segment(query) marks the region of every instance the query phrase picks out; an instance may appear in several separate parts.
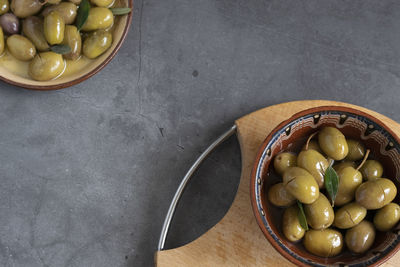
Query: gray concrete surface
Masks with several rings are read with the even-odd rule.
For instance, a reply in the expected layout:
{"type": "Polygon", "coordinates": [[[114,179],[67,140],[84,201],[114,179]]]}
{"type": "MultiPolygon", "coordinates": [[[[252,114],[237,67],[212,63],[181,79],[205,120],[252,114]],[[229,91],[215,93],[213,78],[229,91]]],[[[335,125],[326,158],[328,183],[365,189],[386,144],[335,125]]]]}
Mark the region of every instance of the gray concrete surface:
{"type": "MultiPolygon", "coordinates": [[[[328,99],[344,101],[367,107],[400,121],[400,4],[396,1],[341,1],[193,0],[136,0],[132,29],[120,52],[102,72],[81,84],[64,90],[49,92],[32,92],[0,83],[0,266],[151,266],[162,223],[170,201],[182,177],[192,162],[207,145],[230,126],[236,118],[268,105],[299,99],[328,99]]],[[[177,213],[167,244],[168,248],[179,246],[196,238],[222,218],[234,197],[240,173],[240,156],[237,141],[233,138],[212,155],[190,184],[177,213]]]]}

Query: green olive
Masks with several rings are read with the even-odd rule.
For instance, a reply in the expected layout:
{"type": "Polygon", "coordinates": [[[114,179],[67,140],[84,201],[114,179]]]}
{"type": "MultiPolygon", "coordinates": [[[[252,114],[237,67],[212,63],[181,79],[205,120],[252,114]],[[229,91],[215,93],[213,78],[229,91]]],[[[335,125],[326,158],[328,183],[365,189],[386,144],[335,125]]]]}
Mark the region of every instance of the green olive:
{"type": "Polygon", "coordinates": [[[113,2],[115,0],[91,0],[90,2],[95,5],[99,7],[106,7],[110,6],[113,2]]]}
{"type": "Polygon", "coordinates": [[[335,160],[342,160],[347,156],[348,152],[348,147],[347,142],[344,135],[337,129],[332,127],[325,127],[318,133],[318,139],[319,145],[324,153],[329,157],[335,160]]]}
{"type": "Polygon", "coordinates": [[[323,153],[321,149],[318,144],[318,142],[314,140],[310,140],[308,144],[308,149],[306,149],[307,144],[305,144],[302,148],[302,150],[306,150],[311,149],[317,151],[322,154],[323,153]]]}
{"type": "Polygon", "coordinates": [[[374,217],[373,221],[376,228],[380,231],[388,231],[390,230],[399,222],[400,218],[400,207],[398,204],[394,203],[390,203],[378,210],[374,217]]]}
{"type": "Polygon", "coordinates": [[[313,254],[322,257],[332,257],[338,255],[341,251],[343,247],[343,238],[341,233],[335,230],[329,228],[322,230],[310,230],[306,232],[305,237],[303,243],[306,249],[313,254]]]}
{"type": "Polygon", "coordinates": [[[363,159],[363,158],[365,154],[365,148],[363,144],[359,141],[351,139],[349,139],[347,140],[348,148],[348,153],[345,159],[349,161],[355,161],[363,159]]]}
{"type": "Polygon", "coordinates": [[[112,26],[113,22],[113,15],[109,8],[102,7],[95,7],[90,9],[88,18],[82,28],[82,31],[91,31],[101,29],[106,29],[112,26]]]}
{"type": "Polygon", "coordinates": [[[35,55],[36,51],[35,47],[31,41],[22,35],[14,34],[7,38],[7,47],[10,53],[16,58],[23,61],[28,61],[32,59],[35,55]]]}
{"type": "Polygon", "coordinates": [[[317,230],[324,229],[328,228],[334,221],[334,212],[330,202],[325,196],[325,195],[321,193],[316,201],[311,204],[304,205],[304,209],[306,217],[308,223],[312,228],[317,230]]]}
{"type": "Polygon", "coordinates": [[[58,12],[53,11],[48,14],[44,17],[44,34],[48,43],[51,45],[60,44],[63,40],[64,36],[65,24],[62,17],[61,16],[58,12]]]}
{"type": "Polygon", "coordinates": [[[76,4],[74,5],[79,5],[81,2],[81,0],[69,0],[69,2],[76,4]]]}
{"type": "Polygon", "coordinates": [[[12,0],[11,3],[11,7],[10,5],[11,10],[14,14],[16,16],[20,18],[25,18],[29,16],[35,15],[37,13],[41,10],[42,6],[41,2],[38,0],[12,0]]]}
{"type": "Polygon", "coordinates": [[[361,172],[365,180],[371,180],[376,179],[382,177],[383,171],[383,167],[380,162],[379,162],[375,160],[367,160],[360,169],[361,172]]]}
{"type": "Polygon", "coordinates": [[[71,48],[71,52],[67,54],[63,55],[66,59],[75,60],[80,57],[81,51],[81,47],[82,43],[80,34],[76,27],[71,25],[66,25],[64,33],[64,38],[62,44],[66,44],[67,45],[71,48]]]}
{"type": "Polygon", "coordinates": [[[356,163],[351,161],[342,161],[342,162],[335,164],[333,167],[337,173],[340,169],[341,169],[345,167],[351,167],[356,168],[356,163]]]}
{"type": "Polygon", "coordinates": [[[344,167],[340,168],[337,172],[339,179],[339,184],[337,194],[335,200],[335,205],[340,206],[350,202],[354,199],[356,189],[357,189],[362,182],[362,177],[361,173],[351,166],[347,166],[349,167],[344,167]]]}
{"type": "Polygon", "coordinates": [[[326,158],[321,154],[315,150],[309,149],[308,150],[304,150],[300,152],[297,158],[297,166],[303,168],[309,172],[314,178],[318,184],[319,188],[325,187],[324,186],[324,175],[326,170],[329,166],[329,164],[326,158]]]}
{"type": "Polygon", "coordinates": [[[276,206],[282,207],[286,206],[290,206],[296,202],[296,199],[289,193],[288,193],[283,184],[284,183],[279,183],[270,187],[269,191],[268,192],[268,198],[270,202],[276,206]]]}
{"type": "Polygon", "coordinates": [[[0,26],[0,55],[3,54],[3,53],[5,49],[4,34],[2,29],[0,26]]]}
{"type": "Polygon", "coordinates": [[[60,0],[47,0],[47,4],[48,3],[52,5],[55,5],[60,3],[62,1],[60,0]]]}
{"type": "Polygon", "coordinates": [[[0,0],[0,15],[4,14],[8,12],[10,7],[9,6],[9,1],[7,0],[0,0]]]}
{"type": "Polygon", "coordinates": [[[50,80],[57,77],[64,71],[65,65],[64,61],[61,55],[53,52],[42,52],[34,57],[34,59],[30,62],[29,67],[29,73],[32,78],[39,81],[43,81],[50,80]]]}
{"type": "Polygon", "coordinates": [[[83,44],[83,54],[87,57],[91,59],[95,58],[99,56],[105,52],[111,46],[112,42],[112,35],[110,32],[101,30],[93,33],[88,36],[85,40],[83,44]]]}
{"type": "Polygon", "coordinates": [[[281,175],[283,175],[284,171],[289,167],[291,167],[296,166],[297,158],[297,157],[294,153],[286,152],[282,152],[275,156],[274,161],[274,168],[277,173],[281,175]]]}
{"type": "Polygon", "coordinates": [[[352,228],[348,230],[345,235],[345,241],[347,246],[349,250],[355,253],[363,253],[367,251],[373,244],[375,239],[375,230],[373,225],[371,222],[364,220],[352,228]]]}
{"type": "Polygon", "coordinates": [[[283,233],[287,239],[293,242],[297,241],[303,238],[305,231],[302,227],[300,223],[298,218],[299,208],[295,205],[285,209],[282,220],[282,229],[283,233]]]}
{"type": "Polygon", "coordinates": [[[283,173],[283,183],[287,191],[302,203],[309,204],[313,203],[319,196],[319,189],[317,183],[311,174],[307,171],[301,168],[297,167],[290,167],[283,173]]]}
{"type": "Polygon", "coordinates": [[[353,227],[362,221],[365,217],[367,213],[367,211],[364,207],[359,204],[355,202],[352,202],[342,207],[338,210],[335,212],[335,216],[334,223],[335,227],[342,229],[347,229],[353,227]]]}
{"type": "Polygon", "coordinates": [[[63,19],[65,24],[72,24],[75,20],[77,13],[77,6],[74,4],[70,2],[62,2],[56,5],[51,5],[45,8],[41,15],[45,16],[47,15],[51,12],[54,11],[58,12],[63,19]]]}
{"type": "Polygon", "coordinates": [[[34,44],[39,51],[45,51],[49,50],[49,46],[45,38],[43,28],[43,20],[35,16],[31,16],[23,20],[22,30],[25,36],[29,38],[34,44]]]}
{"type": "Polygon", "coordinates": [[[394,199],[397,193],[397,189],[395,185],[391,180],[384,178],[368,181],[363,183],[357,188],[355,196],[356,197],[356,201],[367,209],[379,209],[388,204],[394,199]]]}

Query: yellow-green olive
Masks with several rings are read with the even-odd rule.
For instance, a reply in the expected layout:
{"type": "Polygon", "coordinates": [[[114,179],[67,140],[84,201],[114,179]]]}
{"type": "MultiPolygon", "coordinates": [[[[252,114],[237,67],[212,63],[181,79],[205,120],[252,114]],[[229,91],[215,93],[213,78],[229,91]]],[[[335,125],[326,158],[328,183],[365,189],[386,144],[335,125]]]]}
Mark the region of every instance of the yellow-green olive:
{"type": "Polygon", "coordinates": [[[321,149],[318,144],[318,142],[314,140],[310,140],[308,144],[308,149],[305,148],[307,148],[307,144],[305,144],[302,148],[302,150],[306,150],[311,149],[317,151],[322,154],[323,153],[321,149]]]}
{"type": "Polygon", "coordinates": [[[382,177],[383,171],[383,166],[378,161],[374,160],[367,160],[362,166],[360,169],[364,179],[369,181],[370,180],[376,179],[382,177]]]}
{"type": "Polygon", "coordinates": [[[102,7],[95,7],[90,9],[88,18],[82,28],[82,31],[91,31],[101,29],[105,29],[111,27],[113,23],[113,15],[109,8],[102,7]]]}
{"type": "Polygon", "coordinates": [[[391,180],[384,178],[368,181],[363,183],[357,188],[355,196],[356,197],[356,201],[367,209],[379,209],[388,204],[394,199],[397,193],[397,189],[395,185],[391,180]]]}
{"type": "Polygon", "coordinates": [[[400,218],[400,207],[398,204],[394,203],[390,203],[378,210],[374,217],[373,221],[375,226],[377,230],[382,231],[388,231],[391,229],[399,222],[400,218]]]}
{"type": "Polygon", "coordinates": [[[50,48],[45,38],[43,28],[43,20],[35,16],[31,16],[23,20],[22,30],[25,36],[29,38],[34,44],[36,48],[40,51],[46,51],[50,48]]]}
{"type": "Polygon", "coordinates": [[[297,167],[290,167],[283,173],[283,183],[287,191],[302,203],[309,204],[313,203],[319,196],[319,188],[317,183],[311,174],[307,171],[301,168],[297,167]]]}
{"type": "Polygon", "coordinates": [[[31,41],[22,35],[14,34],[7,38],[7,47],[9,52],[16,58],[23,61],[28,61],[32,59],[35,55],[36,51],[35,47],[31,41]]]}
{"type": "Polygon", "coordinates": [[[325,127],[318,133],[318,139],[319,145],[324,153],[329,157],[335,160],[342,160],[347,156],[348,152],[348,147],[347,142],[345,137],[338,129],[331,127],[325,127]]]}
{"type": "Polygon", "coordinates": [[[314,229],[318,230],[327,228],[333,223],[334,219],[334,212],[330,202],[325,196],[325,195],[321,193],[316,201],[311,204],[304,205],[304,209],[308,224],[314,229]]]}
{"type": "Polygon", "coordinates": [[[111,5],[114,1],[115,0],[91,0],[90,2],[95,5],[99,7],[107,7],[111,5]]]}
{"type": "Polygon", "coordinates": [[[74,5],[79,5],[81,2],[81,0],[69,0],[69,2],[76,4],[74,5]]]}
{"type": "Polygon", "coordinates": [[[91,59],[95,58],[99,56],[105,52],[111,46],[112,42],[112,35],[110,32],[101,30],[93,33],[84,40],[83,47],[83,54],[87,57],[91,59]]]}
{"type": "Polygon", "coordinates": [[[37,55],[36,55],[34,59],[30,62],[29,67],[29,75],[34,79],[39,81],[43,81],[50,80],[57,77],[64,71],[65,65],[64,61],[61,55],[53,52],[43,52],[37,55]]]}
{"type": "Polygon", "coordinates": [[[333,167],[337,173],[340,169],[341,169],[345,167],[351,167],[356,168],[356,166],[355,162],[349,161],[345,161],[338,163],[334,165],[333,166],[333,167]]]}
{"type": "Polygon", "coordinates": [[[270,202],[276,206],[282,207],[286,206],[290,206],[296,202],[296,199],[288,192],[287,191],[284,186],[283,183],[279,183],[270,187],[268,191],[268,198],[270,202]]]}
{"type": "Polygon", "coordinates": [[[364,157],[365,153],[365,148],[363,144],[359,141],[351,139],[349,139],[347,140],[348,148],[348,153],[345,159],[349,161],[355,161],[360,160],[364,157]]]}
{"type": "Polygon", "coordinates": [[[4,34],[2,29],[0,26],[0,55],[3,54],[3,53],[5,49],[4,34]]]}
{"type": "Polygon", "coordinates": [[[50,12],[55,11],[59,13],[59,14],[63,19],[65,24],[72,24],[75,20],[77,13],[77,6],[74,4],[70,2],[62,2],[56,5],[51,5],[47,7],[43,10],[42,15],[45,16],[49,14],[50,12]]]}
{"type": "Polygon", "coordinates": [[[373,225],[371,222],[364,220],[352,228],[348,230],[345,235],[345,241],[347,246],[349,250],[355,253],[363,253],[367,251],[373,244],[375,239],[375,230],[373,225]]]}
{"type": "Polygon", "coordinates": [[[274,161],[274,168],[277,173],[281,175],[283,175],[284,171],[289,167],[291,167],[296,166],[297,158],[297,157],[294,153],[288,152],[282,152],[275,156],[274,161]]]}
{"type": "Polygon", "coordinates": [[[362,176],[360,172],[355,169],[351,166],[347,166],[349,167],[344,167],[340,168],[337,172],[339,179],[339,184],[337,194],[335,200],[335,205],[340,206],[350,202],[354,199],[356,190],[362,182],[362,176]]]}
{"type": "Polygon", "coordinates": [[[64,38],[62,44],[66,44],[67,45],[71,48],[71,52],[63,56],[67,59],[75,60],[80,57],[81,51],[81,44],[82,46],[81,38],[80,34],[76,27],[71,25],[66,25],[64,33],[64,38]]]}
{"type": "Polygon", "coordinates": [[[7,0],[0,0],[0,15],[4,14],[8,12],[10,7],[9,6],[9,1],[7,0]]]}
{"type": "Polygon", "coordinates": [[[347,229],[353,227],[362,221],[365,217],[367,213],[367,211],[364,207],[359,204],[355,202],[346,205],[342,207],[338,210],[335,213],[334,226],[341,229],[347,229]]]}
{"type": "Polygon", "coordinates": [[[294,242],[299,240],[302,239],[305,233],[305,229],[303,229],[300,223],[298,218],[299,208],[296,206],[292,206],[286,209],[285,209],[282,220],[282,229],[283,233],[288,240],[294,242]]]}
{"type": "Polygon", "coordinates": [[[50,45],[60,44],[63,40],[64,36],[65,24],[62,17],[61,16],[58,12],[53,11],[48,14],[44,17],[44,34],[47,41],[50,45]]]}
{"type": "Polygon", "coordinates": [[[322,230],[310,230],[306,232],[303,243],[306,249],[313,254],[322,257],[332,257],[338,255],[341,251],[343,247],[343,238],[341,233],[335,230],[329,228],[322,230]]]}
{"type": "Polygon", "coordinates": [[[11,10],[14,14],[15,15],[20,18],[26,18],[26,17],[34,15],[39,12],[42,7],[41,1],[37,0],[12,0],[11,3],[11,7],[10,5],[11,10]]]}
{"type": "Polygon", "coordinates": [[[297,158],[297,166],[303,168],[309,172],[314,178],[318,184],[319,188],[325,187],[324,186],[324,175],[326,170],[329,166],[329,164],[326,158],[321,154],[315,150],[309,149],[308,150],[304,150],[300,152],[297,158]]]}

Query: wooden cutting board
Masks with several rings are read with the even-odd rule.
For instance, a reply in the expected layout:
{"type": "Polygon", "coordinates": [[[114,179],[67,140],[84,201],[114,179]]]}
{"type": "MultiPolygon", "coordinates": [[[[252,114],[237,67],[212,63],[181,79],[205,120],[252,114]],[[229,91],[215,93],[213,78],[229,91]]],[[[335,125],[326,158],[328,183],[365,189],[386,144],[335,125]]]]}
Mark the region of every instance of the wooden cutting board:
{"type": "MultiPolygon", "coordinates": [[[[231,207],[221,221],[200,237],[190,243],[178,248],[156,252],[155,257],[156,266],[162,267],[169,266],[276,266],[295,266],[278,253],[270,244],[264,236],[256,222],[252,209],[250,199],[250,174],[258,149],[268,134],[281,122],[289,118],[299,111],[318,106],[343,106],[361,110],[376,117],[388,126],[400,136],[400,124],[376,112],[357,106],[345,103],[320,100],[307,100],[284,103],[272,106],[256,111],[241,118],[236,121],[237,135],[241,149],[242,169],[241,178],[236,196],[231,207]]],[[[398,253],[382,266],[389,267],[400,266],[400,253],[398,253]]]]}

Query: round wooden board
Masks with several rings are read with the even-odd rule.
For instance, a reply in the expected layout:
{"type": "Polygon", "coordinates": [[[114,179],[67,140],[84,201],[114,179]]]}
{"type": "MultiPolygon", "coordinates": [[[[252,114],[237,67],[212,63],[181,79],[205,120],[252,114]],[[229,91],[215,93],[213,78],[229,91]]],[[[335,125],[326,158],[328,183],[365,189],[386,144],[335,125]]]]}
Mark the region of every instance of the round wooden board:
{"type": "MultiPolygon", "coordinates": [[[[270,244],[264,236],[256,222],[250,202],[250,175],[256,154],[261,144],[271,130],[284,120],[289,118],[299,111],[318,106],[342,106],[355,108],[375,116],[387,125],[396,133],[400,135],[400,124],[378,113],[365,108],[345,103],[320,100],[308,100],[284,103],[272,106],[256,111],[239,119],[235,123],[237,127],[237,134],[241,149],[242,165],[241,178],[236,196],[231,207],[222,220],[199,238],[181,247],[173,249],[155,252],[155,265],[160,267],[169,266],[282,266],[295,266],[278,253],[270,244]]],[[[400,258],[400,253],[399,252],[382,266],[391,267],[399,266],[400,258]]]]}

